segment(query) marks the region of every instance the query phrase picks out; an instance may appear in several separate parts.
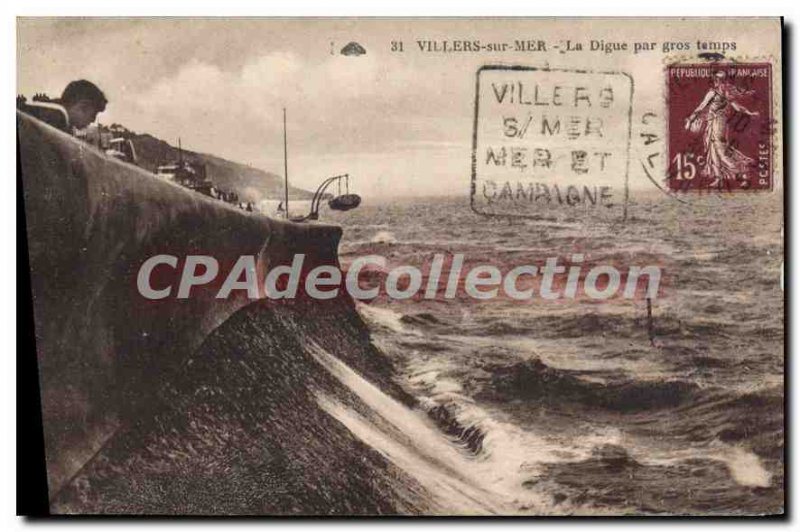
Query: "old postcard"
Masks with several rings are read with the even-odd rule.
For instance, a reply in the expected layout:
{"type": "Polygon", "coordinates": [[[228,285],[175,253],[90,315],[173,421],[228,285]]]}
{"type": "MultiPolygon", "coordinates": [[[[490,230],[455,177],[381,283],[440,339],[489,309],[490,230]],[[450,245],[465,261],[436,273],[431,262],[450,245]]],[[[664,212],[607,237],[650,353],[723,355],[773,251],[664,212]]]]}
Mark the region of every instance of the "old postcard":
{"type": "Polygon", "coordinates": [[[49,508],[53,514],[246,515],[748,516],[784,514],[784,380],[782,20],[776,18],[363,18],[18,18],[17,140],[36,345],[21,346],[20,358],[36,360],[49,508]]]}

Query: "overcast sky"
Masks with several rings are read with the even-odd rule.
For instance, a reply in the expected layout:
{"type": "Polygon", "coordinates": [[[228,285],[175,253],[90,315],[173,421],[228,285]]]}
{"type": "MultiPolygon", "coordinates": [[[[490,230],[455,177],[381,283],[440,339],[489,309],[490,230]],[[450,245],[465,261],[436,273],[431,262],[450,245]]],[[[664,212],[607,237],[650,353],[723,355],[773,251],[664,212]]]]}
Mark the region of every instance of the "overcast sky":
{"type": "Polygon", "coordinates": [[[56,96],[71,79],[86,78],[100,85],[111,103],[99,119],[104,123],[119,122],[138,132],[149,132],[176,145],[178,136],[186,148],[210,153],[283,174],[282,107],[288,108],[290,178],[296,186],[314,187],[326,176],[350,172],[363,191],[382,194],[455,193],[468,191],[471,129],[471,84],[448,79],[448,71],[409,63],[380,49],[389,45],[384,35],[366,35],[352,30],[352,22],[230,21],[155,19],[137,20],[20,20],[18,35],[19,64],[18,91],[29,96],[40,90],[56,96]],[[358,40],[369,52],[362,57],[346,57],[337,52],[351,40],[358,40]]]}
{"type": "MultiPolygon", "coordinates": [[[[675,39],[701,35],[738,40],[745,53],[749,42],[771,48],[750,21],[690,27],[679,22],[643,24],[636,20],[530,21],[417,20],[289,19],[18,19],[18,91],[29,96],[41,90],[55,97],[69,81],[85,77],[103,88],[111,104],[99,118],[102,123],[118,122],[138,132],[147,132],[176,144],[179,136],[185,148],[206,152],[283,174],[282,107],[288,108],[290,178],[295,185],[313,189],[324,177],[349,172],[364,195],[469,194],[475,71],[480,65],[493,62],[539,65],[550,63],[567,67],[611,67],[633,73],[636,80],[635,112],[663,109],[663,55],[547,54],[420,54],[415,40],[476,39],[501,41],[596,37],[656,40],[660,31],[675,39]],[[340,55],[339,50],[350,41],[358,41],[368,52],[359,58],[340,55]],[[391,40],[404,40],[405,53],[391,53],[391,40]]],[[[633,176],[632,185],[642,182],[643,176],[633,176]]]]}

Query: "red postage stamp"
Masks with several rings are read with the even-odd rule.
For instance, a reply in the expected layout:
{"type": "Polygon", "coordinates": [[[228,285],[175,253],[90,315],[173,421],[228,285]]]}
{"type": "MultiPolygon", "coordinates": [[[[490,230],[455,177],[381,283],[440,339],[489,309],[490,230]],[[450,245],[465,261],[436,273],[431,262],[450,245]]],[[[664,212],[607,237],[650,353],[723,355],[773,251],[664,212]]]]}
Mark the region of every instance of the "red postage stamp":
{"type": "Polygon", "coordinates": [[[767,63],[734,63],[730,64],[678,64],[667,67],[668,185],[672,191],[756,191],[771,190],[773,181],[772,108],[772,76],[771,65],[767,63]]]}

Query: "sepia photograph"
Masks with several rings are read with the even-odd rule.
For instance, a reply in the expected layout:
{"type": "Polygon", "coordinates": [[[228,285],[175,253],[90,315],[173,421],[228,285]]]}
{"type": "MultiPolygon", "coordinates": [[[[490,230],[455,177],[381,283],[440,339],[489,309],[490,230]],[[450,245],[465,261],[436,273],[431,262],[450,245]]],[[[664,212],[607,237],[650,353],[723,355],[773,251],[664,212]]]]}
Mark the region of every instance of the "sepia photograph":
{"type": "Polygon", "coordinates": [[[786,324],[784,275],[785,25],[781,17],[90,17],[21,16],[16,19],[17,319],[32,328],[17,346],[18,405],[24,403],[31,443],[18,444],[17,469],[39,484],[48,516],[248,516],[781,517],[786,515],[786,324]]]}

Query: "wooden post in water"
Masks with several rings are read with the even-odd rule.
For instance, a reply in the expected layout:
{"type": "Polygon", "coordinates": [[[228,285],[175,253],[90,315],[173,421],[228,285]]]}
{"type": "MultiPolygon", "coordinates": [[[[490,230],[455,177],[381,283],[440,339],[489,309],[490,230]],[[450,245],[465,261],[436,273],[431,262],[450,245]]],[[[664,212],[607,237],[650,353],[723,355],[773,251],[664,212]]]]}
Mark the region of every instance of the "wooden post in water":
{"type": "Polygon", "coordinates": [[[654,346],[654,339],[655,339],[653,318],[652,313],[652,307],[651,298],[647,296],[646,300],[647,308],[647,320],[648,334],[650,341],[651,345],[654,346]]]}
{"type": "Polygon", "coordinates": [[[629,191],[629,178],[626,172],[624,190],[623,213],[623,223],[626,223],[628,218],[629,191]]]}
{"type": "Polygon", "coordinates": [[[285,181],[285,194],[284,201],[285,213],[285,217],[288,221],[289,217],[289,192],[288,169],[287,142],[286,115],[286,109],[284,106],[283,111],[283,118],[284,140],[284,159],[285,181]]]}

